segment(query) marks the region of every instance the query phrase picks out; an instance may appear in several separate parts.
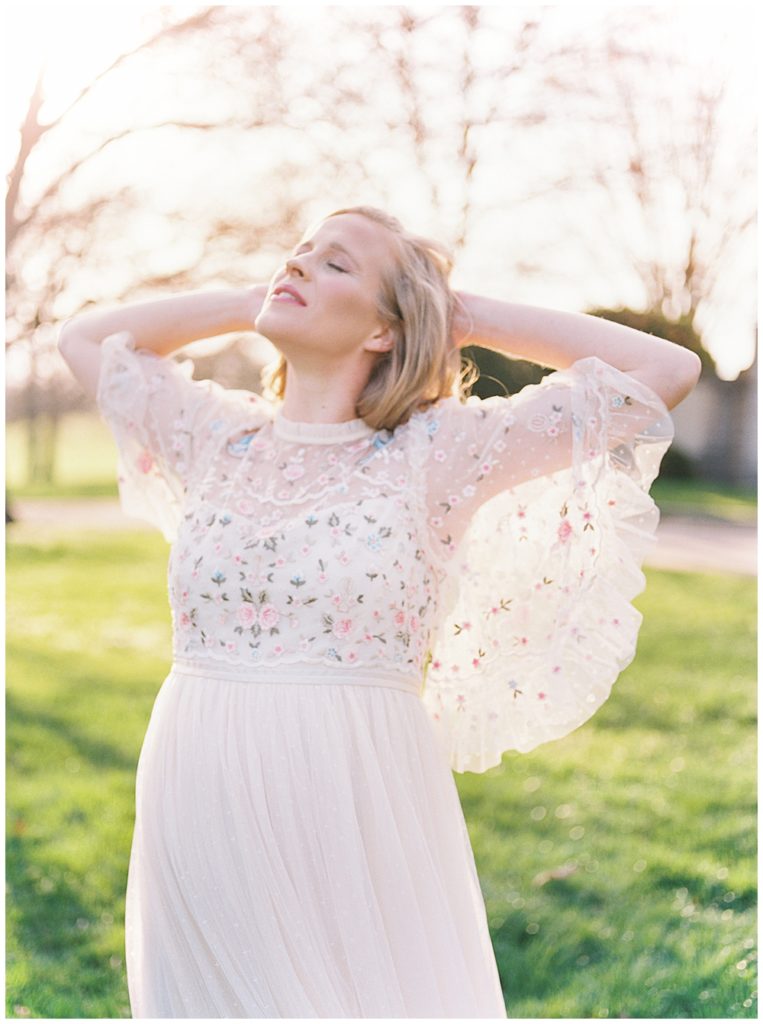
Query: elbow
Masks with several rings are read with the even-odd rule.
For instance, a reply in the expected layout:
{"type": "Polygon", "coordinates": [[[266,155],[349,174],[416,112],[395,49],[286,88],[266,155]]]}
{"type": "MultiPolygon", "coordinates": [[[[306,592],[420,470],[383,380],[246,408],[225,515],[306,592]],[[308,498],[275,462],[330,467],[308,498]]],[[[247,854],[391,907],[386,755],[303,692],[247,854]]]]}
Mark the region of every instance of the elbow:
{"type": "Polygon", "coordinates": [[[57,344],[59,351],[62,351],[73,334],[72,325],[74,322],[74,318],[70,318],[65,321],[59,330],[57,344]]]}
{"type": "Polygon", "coordinates": [[[703,368],[701,359],[696,353],[688,349],[683,349],[681,354],[683,365],[679,372],[682,383],[682,394],[679,402],[684,400],[694,389],[700,380],[703,368]]]}
{"type": "Polygon", "coordinates": [[[668,409],[671,410],[684,401],[694,389],[699,381],[703,367],[700,357],[694,352],[685,348],[681,348],[675,354],[675,359],[669,363],[663,374],[663,398],[668,409]]]}
{"type": "Polygon", "coordinates": [[[698,354],[679,346],[670,346],[674,350],[657,362],[652,362],[637,370],[631,371],[631,376],[645,384],[662,400],[668,410],[672,410],[688,396],[698,383],[702,370],[702,364],[698,354]]]}

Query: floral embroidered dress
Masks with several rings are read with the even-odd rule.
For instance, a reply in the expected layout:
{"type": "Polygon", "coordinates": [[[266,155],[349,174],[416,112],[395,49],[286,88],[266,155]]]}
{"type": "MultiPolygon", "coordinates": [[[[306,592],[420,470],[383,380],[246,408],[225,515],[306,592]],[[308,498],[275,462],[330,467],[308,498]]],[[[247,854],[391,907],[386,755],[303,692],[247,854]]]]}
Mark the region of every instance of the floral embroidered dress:
{"type": "Polygon", "coordinates": [[[137,766],[135,822],[126,894],[126,964],[134,1017],[507,1017],[477,873],[452,771],[486,771],[508,750],[527,751],[578,728],[602,705],[619,673],[634,658],[641,617],[630,602],[646,585],[641,566],[660,514],[648,491],[674,435],[668,408],[651,389],[594,356],[583,359],[510,397],[442,399],[392,431],[374,430],[361,419],[329,424],[296,423],[257,394],[191,379],[193,365],[140,350],[126,331],[104,339],[97,403],[117,442],[122,509],[156,525],[171,544],[167,579],[173,630],[172,664],[155,701],[137,766]]]}

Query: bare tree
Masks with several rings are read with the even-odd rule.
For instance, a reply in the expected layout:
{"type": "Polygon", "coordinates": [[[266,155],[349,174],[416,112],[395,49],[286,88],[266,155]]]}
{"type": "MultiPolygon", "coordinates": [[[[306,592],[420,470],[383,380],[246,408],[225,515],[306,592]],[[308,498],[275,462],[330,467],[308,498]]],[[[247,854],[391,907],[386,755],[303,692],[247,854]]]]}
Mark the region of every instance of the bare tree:
{"type": "MultiPolygon", "coordinates": [[[[203,7],[179,21],[173,8],[141,44],[115,59],[53,122],[39,123],[46,83],[38,78],[21,130],[18,157],[10,174],[7,199],[8,345],[25,351],[28,365],[27,420],[36,423],[65,373],[55,348],[55,324],[90,304],[148,297],[158,290],[246,284],[268,272],[307,220],[335,199],[413,209],[459,252],[468,251],[476,226],[533,198],[557,194],[583,172],[562,159],[538,161],[533,157],[548,132],[564,133],[572,105],[595,104],[602,84],[580,70],[606,58],[601,43],[551,38],[545,29],[553,18],[479,7],[437,8],[425,14],[409,8],[320,8],[299,13],[301,32],[294,32],[294,14],[277,8],[203,7]],[[121,84],[136,100],[98,130],[94,99],[121,84]],[[40,154],[49,177],[35,188],[27,175],[31,156],[40,154]],[[177,196],[161,192],[167,178],[178,183],[177,196]]],[[[516,273],[530,273],[544,262],[522,245],[512,251],[516,273]]],[[[40,450],[30,426],[31,463],[50,467],[40,450]]]]}
{"type": "Polygon", "coordinates": [[[731,123],[726,104],[727,81],[709,73],[706,67],[689,63],[683,55],[660,54],[653,57],[647,82],[629,73],[628,55],[611,43],[608,76],[613,113],[609,120],[609,144],[594,176],[612,215],[603,218],[614,250],[629,260],[644,289],[646,310],[701,334],[696,315],[711,301],[736,249],[751,244],[755,220],[755,140],[752,120],[747,134],[731,123]]]}

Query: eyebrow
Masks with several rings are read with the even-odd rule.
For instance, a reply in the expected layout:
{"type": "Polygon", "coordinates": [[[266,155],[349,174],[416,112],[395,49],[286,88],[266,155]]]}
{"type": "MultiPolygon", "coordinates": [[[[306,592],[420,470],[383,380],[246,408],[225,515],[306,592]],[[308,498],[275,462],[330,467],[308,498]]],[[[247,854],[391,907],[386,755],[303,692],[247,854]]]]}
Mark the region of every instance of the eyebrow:
{"type": "MultiPolygon", "coordinates": [[[[325,247],[330,251],[337,251],[342,253],[347,256],[356,267],[361,268],[357,260],[351,252],[344,247],[341,243],[335,242],[331,242],[325,247]]],[[[314,247],[312,242],[304,242],[294,249],[293,254],[296,255],[303,251],[311,250],[314,247]]]]}

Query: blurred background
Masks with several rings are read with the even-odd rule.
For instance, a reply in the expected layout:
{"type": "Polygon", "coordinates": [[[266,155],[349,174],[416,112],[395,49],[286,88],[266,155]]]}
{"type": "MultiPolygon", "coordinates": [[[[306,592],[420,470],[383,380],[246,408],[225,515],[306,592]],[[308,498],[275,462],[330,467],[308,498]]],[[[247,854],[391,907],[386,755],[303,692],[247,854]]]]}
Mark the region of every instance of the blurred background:
{"type": "MultiPolygon", "coordinates": [[[[412,229],[446,241],[456,253],[455,287],[512,300],[609,316],[691,348],[701,355],[705,370],[694,394],[675,411],[676,439],[661,474],[751,488],[756,484],[755,126],[752,34],[741,8],[524,6],[334,7],[309,6],[37,7],[10,8],[6,59],[9,93],[4,139],[8,186],[6,203],[8,480],[12,494],[114,493],[111,443],[54,346],[62,321],[91,306],[136,301],[193,288],[236,286],[266,280],[308,224],[336,207],[366,202],[387,208],[412,229]]],[[[196,359],[196,375],[259,391],[259,368],[277,354],[268,341],[252,334],[196,343],[183,351],[196,359]]],[[[484,372],[475,394],[514,391],[546,371],[496,353],[466,349],[484,372]]]]}
{"type": "MultiPolygon", "coordinates": [[[[651,491],[662,512],[657,546],[647,562],[647,587],[634,603],[644,616],[637,657],[595,719],[563,740],[505,760],[485,776],[457,775],[510,1017],[731,1018],[756,1017],[756,409],[757,403],[755,14],[746,5],[298,6],[70,6],[5,6],[6,328],[7,790],[7,1016],[129,1018],[124,962],[124,891],[133,820],[136,761],[157,690],[172,658],[166,583],[167,546],[160,534],[118,510],[115,443],[55,349],[62,322],[81,311],[203,288],[235,287],[265,281],[310,222],[340,206],[371,203],[454,248],[454,286],[504,299],[611,317],[693,349],[705,368],[696,390],[672,413],[677,435],[651,491]]],[[[196,342],[181,351],[195,361],[195,376],[259,391],[261,367],[277,354],[269,342],[251,333],[196,342]]],[[[474,394],[507,394],[539,379],[547,369],[475,347],[463,350],[482,370],[474,394]]]]}

